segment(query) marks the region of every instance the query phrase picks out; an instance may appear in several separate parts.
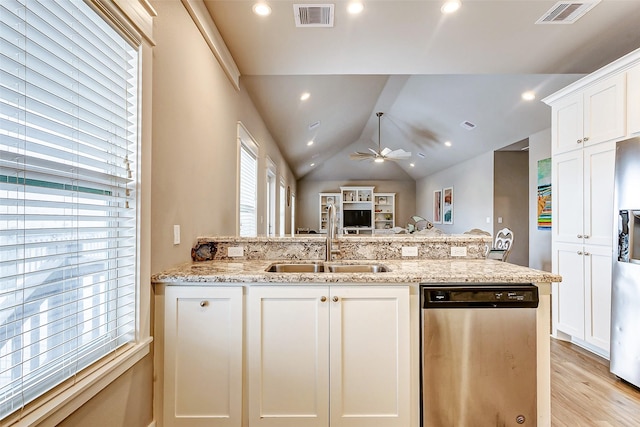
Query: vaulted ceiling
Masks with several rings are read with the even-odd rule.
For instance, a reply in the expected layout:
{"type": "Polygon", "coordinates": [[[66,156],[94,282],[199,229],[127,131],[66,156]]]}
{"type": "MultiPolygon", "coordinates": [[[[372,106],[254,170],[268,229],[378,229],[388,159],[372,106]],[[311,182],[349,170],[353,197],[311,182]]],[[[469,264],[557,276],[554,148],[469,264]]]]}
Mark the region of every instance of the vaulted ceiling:
{"type": "Polygon", "coordinates": [[[540,99],[640,46],[640,0],[602,0],[573,24],[535,24],[557,2],[544,0],[462,0],[462,7],[452,15],[441,14],[442,0],[367,0],[360,15],[348,15],[346,8],[350,1],[312,2],[316,4],[334,4],[334,27],[296,28],[293,5],[304,2],[266,0],[273,12],[264,18],[251,12],[255,1],[235,0],[203,0],[241,73],[241,83],[248,92],[297,178],[324,180],[389,180],[418,179],[475,156],[519,141],[551,125],[550,110],[540,99]],[[380,130],[381,147],[402,148],[413,153],[411,160],[379,163],[349,160],[349,153],[378,147],[378,111],[384,112],[380,130]],[[536,100],[523,102],[520,94],[528,90],[536,91],[536,100]],[[302,92],[310,92],[309,100],[300,101],[302,92]],[[464,122],[474,123],[472,130],[460,126],[464,122]]]}

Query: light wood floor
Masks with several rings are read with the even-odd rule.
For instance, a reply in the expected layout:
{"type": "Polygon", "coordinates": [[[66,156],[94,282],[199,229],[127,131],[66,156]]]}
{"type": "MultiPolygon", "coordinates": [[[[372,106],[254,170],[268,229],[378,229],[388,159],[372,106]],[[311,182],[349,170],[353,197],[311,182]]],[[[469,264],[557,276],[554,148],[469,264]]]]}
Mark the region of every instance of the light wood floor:
{"type": "Polygon", "coordinates": [[[563,427],[593,426],[600,427],[625,427],[640,426],[640,390],[625,383],[609,372],[608,361],[590,353],[573,344],[551,338],[551,399],[552,427],[563,427]]]}

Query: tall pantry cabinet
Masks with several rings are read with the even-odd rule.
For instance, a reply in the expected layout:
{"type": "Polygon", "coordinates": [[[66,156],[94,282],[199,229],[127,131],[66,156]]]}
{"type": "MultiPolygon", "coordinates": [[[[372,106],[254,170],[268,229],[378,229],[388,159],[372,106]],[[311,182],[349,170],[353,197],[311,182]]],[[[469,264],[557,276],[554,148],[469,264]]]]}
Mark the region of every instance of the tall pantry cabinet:
{"type": "Polygon", "coordinates": [[[615,157],[616,142],[640,133],[640,49],[587,76],[543,100],[552,108],[552,258],[553,272],[562,275],[562,282],[553,286],[553,333],[559,337],[569,339],[605,357],[609,355],[611,315],[611,272],[616,228],[613,204],[615,157]]]}

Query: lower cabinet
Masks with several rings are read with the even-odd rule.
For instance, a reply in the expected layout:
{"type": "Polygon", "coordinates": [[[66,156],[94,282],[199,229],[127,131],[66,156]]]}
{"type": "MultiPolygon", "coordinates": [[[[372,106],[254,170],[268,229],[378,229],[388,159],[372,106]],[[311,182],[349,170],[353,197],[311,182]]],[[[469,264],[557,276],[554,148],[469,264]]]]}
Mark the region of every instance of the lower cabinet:
{"type": "Polygon", "coordinates": [[[559,331],[563,332],[598,348],[608,355],[610,349],[611,285],[612,250],[610,246],[596,246],[556,243],[554,252],[556,273],[561,275],[563,279],[557,287],[557,291],[554,295],[556,307],[554,323],[559,331]]]}
{"type": "Polygon", "coordinates": [[[164,309],[164,350],[163,427],[181,426],[240,427],[242,422],[243,287],[181,286],[166,286],[164,309]]]}
{"type": "Polygon", "coordinates": [[[406,427],[410,425],[410,361],[409,286],[318,286],[310,285],[270,286],[253,286],[248,289],[247,310],[248,314],[247,337],[249,404],[249,426],[254,427],[356,427],[406,427]]]}

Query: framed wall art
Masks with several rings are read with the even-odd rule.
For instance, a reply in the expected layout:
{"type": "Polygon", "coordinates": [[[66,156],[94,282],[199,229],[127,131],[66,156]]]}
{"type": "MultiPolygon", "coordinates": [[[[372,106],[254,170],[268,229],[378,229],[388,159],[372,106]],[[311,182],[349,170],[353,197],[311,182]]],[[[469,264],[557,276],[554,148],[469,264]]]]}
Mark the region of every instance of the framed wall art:
{"type": "Polygon", "coordinates": [[[432,220],[433,218],[433,223],[438,224],[442,224],[442,190],[435,190],[433,198],[433,213],[432,220]]]}
{"type": "Polygon", "coordinates": [[[444,224],[453,224],[453,205],[454,201],[453,196],[453,187],[443,188],[442,219],[444,224]]]}

